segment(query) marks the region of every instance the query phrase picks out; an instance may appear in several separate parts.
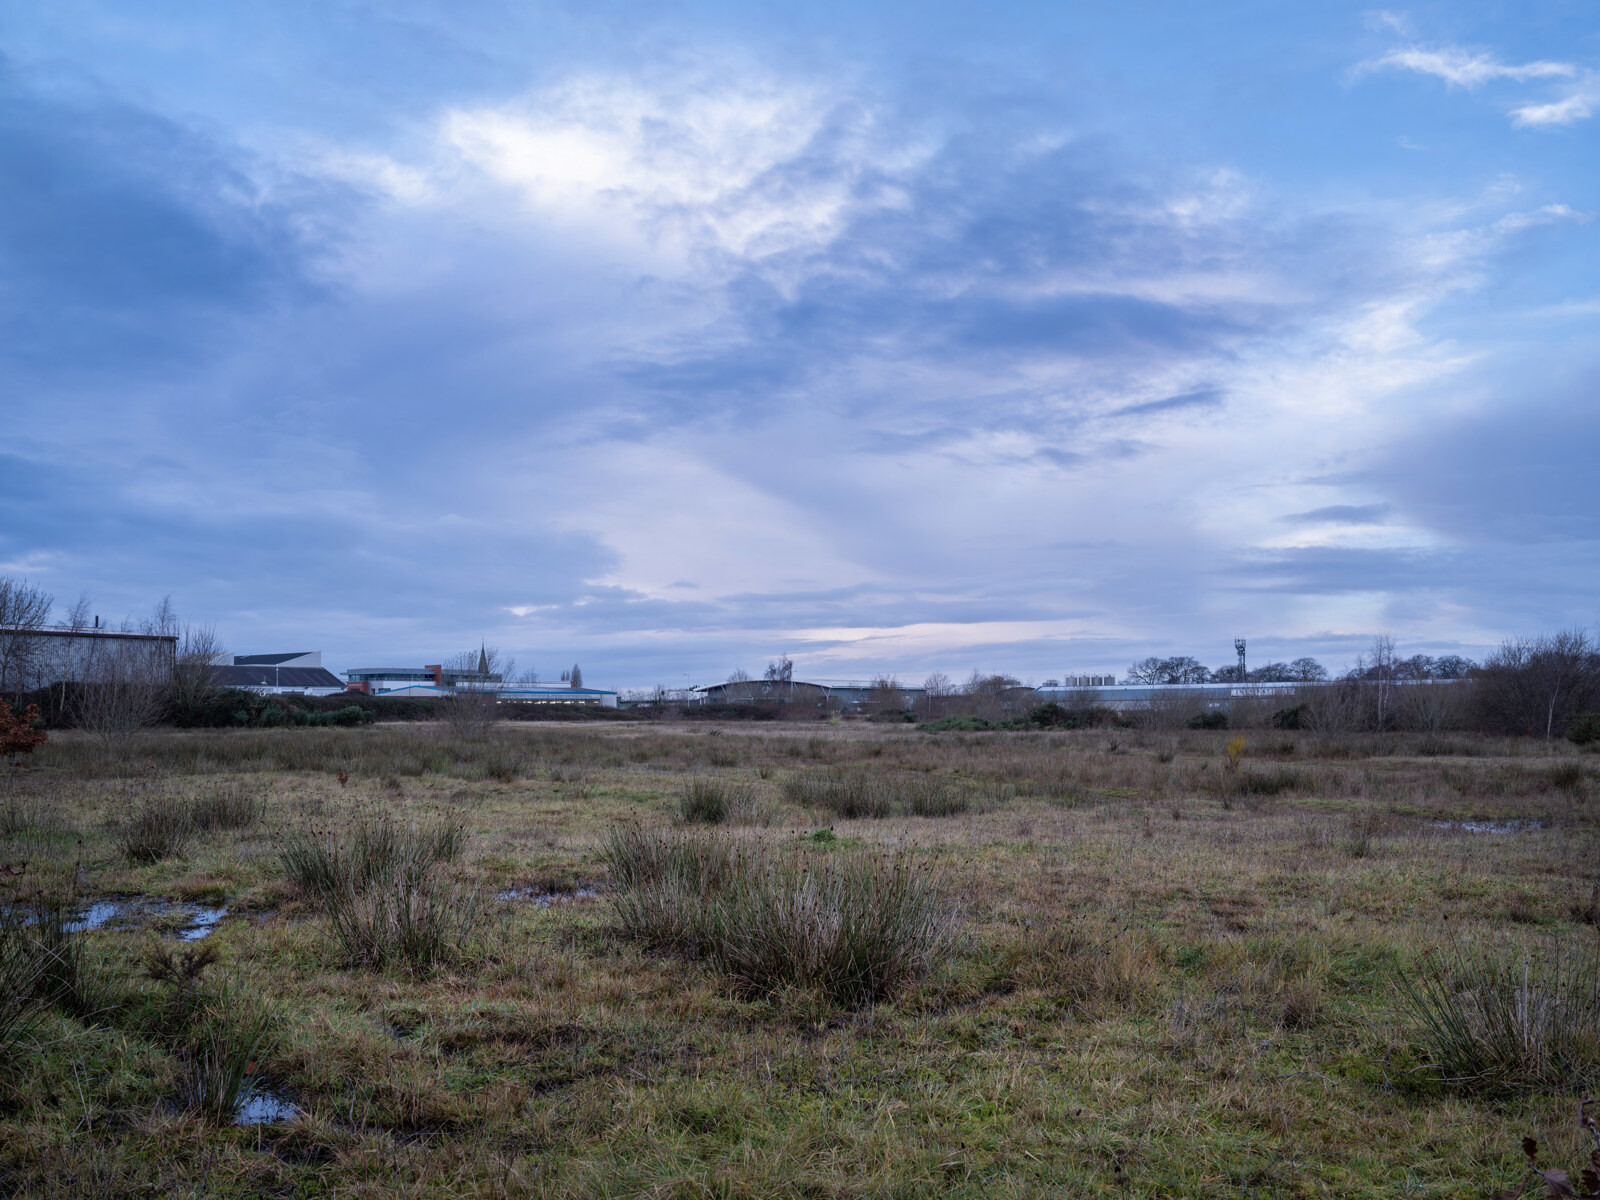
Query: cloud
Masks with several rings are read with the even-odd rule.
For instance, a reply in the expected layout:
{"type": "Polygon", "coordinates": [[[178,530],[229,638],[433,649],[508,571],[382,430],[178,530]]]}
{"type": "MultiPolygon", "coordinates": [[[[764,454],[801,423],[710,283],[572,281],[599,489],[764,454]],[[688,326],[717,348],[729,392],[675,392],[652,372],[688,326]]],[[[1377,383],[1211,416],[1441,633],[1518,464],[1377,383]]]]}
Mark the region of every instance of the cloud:
{"type": "MultiPolygon", "coordinates": [[[[1600,104],[1600,74],[1569,62],[1540,60],[1519,64],[1506,64],[1487,51],[1470,51],[1463,48],[1412,46],[1392,51],[1359,67],[1358,72],[1389,68],[1406,70],[1443,79],[1451,86],[1471,90],[1496,81],[1527,82],[1543,80],[1566,80],[1564,95],[1554,100],[1524,102],[1509,110],[1516,127],[1537,127],[1567,125],[1589,118],[1600,104]]],[[[1400,145],[1413,149],[1403,138],[1400,145]]]]}
{"type": "Polygon", "coordinates": [[[1491,81],[1503,79],[1524,82],[1535,79],[1568,78],[1579,73],[1573,64],[1543,60],[1518,65],[1504,64],[1489,52],[1473,52],[1457,47],[1428,48],[1410,47],[1389,52],[1370,66],[1374,69],[1388,67],[1408,70],[1441,78],[1452,85],[1472,89],[1491,81]]]}
{"type": "Polygon", "coordinates": [[[312,297],[319,289],[317,262],[321,249],[306,207],[299,214],[274,201],[231,161],[227,150],[169,120],[105,97],[70,98],[38,91],[4,59],[0,59],[0,211],[0,268],[8,284],[0,294],[0,358],[31,369],[83,372],[193,356],[209,322],[259,311],[283,299],[312,297]]]}
{"type": "Polygon", "coordinates": [[[1565,97],[1552,102],[1524,104],[1512,110],[1514,124],[1525,127],[1534,127],[1571,124],[1589,118],[1600,105],[1600,76],[1592,72],[1585,72],[1579,82],[1570,89],[1565,97]]]}
{"type": "Polygon", "coordinates": [[[1335,505],[1287,515],[1281,518],[1284,522],[1302,525],[1326,524],[1331,525],[1386,525],[1393,506],[1386,503],[1364,505],[1335,505]]]}

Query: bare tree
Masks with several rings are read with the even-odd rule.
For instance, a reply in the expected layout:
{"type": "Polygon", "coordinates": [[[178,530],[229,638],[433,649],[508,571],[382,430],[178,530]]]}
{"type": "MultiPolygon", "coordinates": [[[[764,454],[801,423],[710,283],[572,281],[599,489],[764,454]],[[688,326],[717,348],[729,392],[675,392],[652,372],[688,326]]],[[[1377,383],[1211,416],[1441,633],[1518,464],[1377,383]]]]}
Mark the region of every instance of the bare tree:
{"type": "Polygon", "coordinates": [[[949,715],[949,698],[956,690],[953,682],[946,673],[935,671],[924,680],[925,708],[927,716],[932,719],[938,719],[949,715]]]}
{"type": "Polygon", "coordinates": [[[464,652],[453,657],[443,667],[443,679],[446,690],[438,704],[445,727],[458,736],[472,738],[484,737],[498,718],[499,695],[507,676],[514,672],[514,659],[503,658],[498,649],[482,645],[477,652],[464,652]]]}
{"type": "Polygon", "coordinates": [[[36,633],[47,624],[53,605],[53,596],[23,580],[0,576],[0,693],[10,692],[19,695],[33,685],[33,674],[43,641],[36,633]]]}
{"type": "Polygon", "coordinates": [[[203,706],[220,692],[214,669],[225,655],[214,626],[184,624],[180,634],[169,686],[169,702],[176,712],[187,712],[203,706]]]}
{"type": "Polygon", "coordinates": [[[575,689],[579,689],[583,688],[583,678],[580,666],[575,662],[569,674],[569,680],[571,688],[575,689]]]}
{"type": "Polygon", "coordinates": [[[787,704],[793,697],[793,662],[786,654],[768,663],[764,678],[768,698],[780,704],[787,704]]]}
{"type": "Polygon", "coordinates": [[[890,713],[903,712],[907,706],[905,693],[898,681],[893,675],[881,675],[874,680],[867,697],[867,706],[873,713],[890,713]]]}
{"type": "Polygon", "coordinates": [[[1547,739],[1563,732],[1571,717],[1600,701],[1600,652],[1586,631],[1574,629],[1537,638],[1509,640],[1473,674],[1480,711],[1487,724],[1508,732],[1543,732],[1547,739]]]}
{"type": "Polygon", "coordinates": [[[73,719],[78,726],[96,735],[109,746],[126,740],[139,731],[157,723],[163,712],[165,695],[171,679],[171,664],[166,655],[166,642],[97,645],[86,660],[73,698],[73,719]]]}

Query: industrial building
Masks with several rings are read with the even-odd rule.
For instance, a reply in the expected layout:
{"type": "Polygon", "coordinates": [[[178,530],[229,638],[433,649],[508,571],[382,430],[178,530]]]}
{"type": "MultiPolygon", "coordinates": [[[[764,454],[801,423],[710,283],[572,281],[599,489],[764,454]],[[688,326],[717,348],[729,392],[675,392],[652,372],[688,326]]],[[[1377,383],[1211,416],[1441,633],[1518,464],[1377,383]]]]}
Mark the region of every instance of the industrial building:
{"type": "Polygon", "coordinates": [[[481,657],[477,670],[448,669],[439,664],[416,667],[377,667],[355,668],[345,672],[348,690],[375,697],[440,699],[467,693],[493,694],[500,703],[618,707],[618,693],[613,690],[571,687],[565,684],[507,684],[500,674],[489,671],[485,660],[481,657]]]}
{"type": "MultiPolygon", "coordinates": [[[[881,687],[880,681],[856,679],[788,680],[751,679],[729,681],[692,688],[693,704],[729,704],[752,703],[791,704],[839,710],[856,710],[866,707],[873,693],[881,687]]],[[[908,706],[919,705],[926,693],[923,687],[898,685],[893,688],[908,706]]]]}
{"type": "Polygon", "coordinates": [[[115,631],[97,625],[93,627],[49,626],[25,628],[0,627],[0,691],[23,692],[64,682],[80,682],[108,671],[159,678],[169,676],[175,663],[178,638],[174,635],[115,631]]]}
{"type": "Polygon", "coordinates": [[[232,656],[229,662],[213,665],[210,677],[217,686],[249,691],[261,695],[281,695],[288,694],[317,696],[338,695],[346,690],[345,683],[322,666],[321,651],[232,656]]]}

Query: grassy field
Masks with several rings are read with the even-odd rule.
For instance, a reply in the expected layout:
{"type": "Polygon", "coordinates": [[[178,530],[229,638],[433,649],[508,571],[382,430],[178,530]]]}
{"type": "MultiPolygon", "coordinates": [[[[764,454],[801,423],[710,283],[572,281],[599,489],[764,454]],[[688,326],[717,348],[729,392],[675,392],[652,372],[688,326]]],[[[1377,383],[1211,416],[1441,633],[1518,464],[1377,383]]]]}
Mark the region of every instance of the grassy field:
{"type": "Polygon", "coordinates": [[[72,935],[72,969],[14,1041],[0,1086],[0,1195],[13,1196],[1273,1196],[1481,1196],[1522,1182],[1521,1138],[1533,1133],[1562,1166],[1587,1153],[1575,1101],[1600,1059],[1587,1025],[1553,1051],[1520,1043],[1492,1077],[1448,1080],[1413,995],[1456,995],[1447,970],[1492,960],[1507,978],[1565,963],[1592,999],[1600,882],[1596,822],[1600,759],[1560,744],[1456,736],[1251,734],[1099,732],[931,734],[898,725],[698,725],[510,726],[461,742],[426,726],[151,734],[114,750],[61,733],[0,785],[0,851],[16,901],[144,897],[126,921],[72,935]],[[895,879],[929,920],[925,940],[870,1001],[799,976],[775,983],[721,944],[752,909],[669,936],[640,916],[639,891],[616,887],[618,836],[756,864],[791,890],[830,880],[895,879]],[[298,1111],[272,1124],[231,1125],[227,1065],[298,1111]],[[226,904],[227,913],[203,941],[175,940],[184,912],[156,901],[226,904]],[[182,962],[181,950],[215,950],[215,963],[182,962]]]}

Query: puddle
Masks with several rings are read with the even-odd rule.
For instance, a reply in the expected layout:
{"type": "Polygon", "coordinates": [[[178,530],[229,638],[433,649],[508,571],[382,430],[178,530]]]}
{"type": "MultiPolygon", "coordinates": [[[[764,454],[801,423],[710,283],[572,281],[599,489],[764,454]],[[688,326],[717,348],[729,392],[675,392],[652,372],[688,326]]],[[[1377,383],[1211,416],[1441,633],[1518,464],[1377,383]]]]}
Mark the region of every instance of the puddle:
{"type": "Polygon", "coordinates": [[[234,1121],[235,1125],[254,1125],[275,1123],[291,1119],[299,1113],[299,1109],[289,1101],[264,1089],[257,1089],[239,1105],[234,1121]]]}
{"type": "Polygon", "coordinates": [[[128,898],[104,898],[93,901],[64,926],[67,932],[81,932],[115,925],[136,928],[173,913],[181,914],[188,919],[176,930],[176,936],[185,941],[194,941],[206,937],[227,913],[227,905],[210,906],[192,902],[153,900],[132,897],[128,898]]]}
{"type": "Polygon", "coordinates": [[[1534,831],[1543,828],[1543,822],[1533,820],[1521,821],[1474,821],[1430,822],[1431,827],[1446,829],[1453,829],[1475,834],[1510,834],[1534,831]]]}
{"type": "Polygon", "coordinates": [[[504,890],[497,893],[497,899],[505,901],[523,901],[538,907],[549,907],[558,904],[597,898],[600,893],[599,888],[590,886],[563,891],[536,891],[532,888],[517,888],[504,890]]]}

